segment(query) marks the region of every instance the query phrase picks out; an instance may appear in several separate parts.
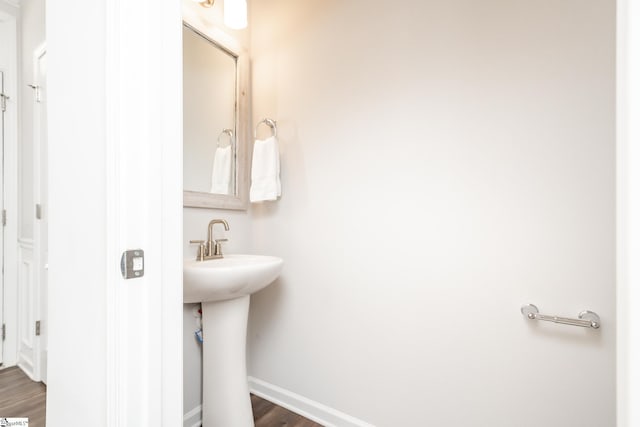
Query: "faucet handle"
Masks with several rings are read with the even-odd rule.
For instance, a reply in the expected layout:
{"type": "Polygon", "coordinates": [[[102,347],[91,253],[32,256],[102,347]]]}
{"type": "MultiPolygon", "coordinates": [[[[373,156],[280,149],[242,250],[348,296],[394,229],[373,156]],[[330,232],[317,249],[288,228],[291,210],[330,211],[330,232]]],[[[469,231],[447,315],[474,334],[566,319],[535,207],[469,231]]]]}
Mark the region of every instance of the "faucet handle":
{"type": "Polygon", "coordinates": [[[191,245],[192,244],[199,244],[198,252],[197,255],[196,260],[203,261],[205,256],[205,244],[204,240],[190,240],[191,245]]]}
{"type": "Polygon", "coordinates": [[[224,238],[226,239],[216,239],[215,242],[214,251],[213,255],[217,257],[222,257],[222,247],[221,243],[224,242],[228,241],[228,239],[224,238]]]}

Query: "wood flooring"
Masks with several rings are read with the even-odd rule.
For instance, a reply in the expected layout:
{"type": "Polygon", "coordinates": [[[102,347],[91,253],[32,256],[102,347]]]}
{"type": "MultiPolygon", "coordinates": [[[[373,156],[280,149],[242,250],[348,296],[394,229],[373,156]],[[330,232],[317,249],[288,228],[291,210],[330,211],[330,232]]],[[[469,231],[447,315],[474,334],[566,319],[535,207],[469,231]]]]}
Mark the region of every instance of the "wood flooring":
{"type": "MultiPolygon", "coordinates": [[[[0,418],[29,418],[29,427],[45,427],[46,391],[46,386],[41,383],[33,382],[17,367],[12,367],[0,371],[0,418]]],[[[251,395],[251,401],[253,409],[255,427],[323,427],[323,426],[285,409],[255,395],[251,395]]]]}
{"type": "Polygon", "coordinates": [[[45,427],[46,396],[46,386],[42,383],[34,382],[25,375],[19,367],[13,367],[0,370],[0,417],[5,418],[29,418],[29,427],[45,427]]]}
{"type": "Polygon", "coordinates": [[[299,415],[285,409],[266,400],[252,394],[251,399],[253,411],[255,427],[323,427],[323,426],[299,415]]]}

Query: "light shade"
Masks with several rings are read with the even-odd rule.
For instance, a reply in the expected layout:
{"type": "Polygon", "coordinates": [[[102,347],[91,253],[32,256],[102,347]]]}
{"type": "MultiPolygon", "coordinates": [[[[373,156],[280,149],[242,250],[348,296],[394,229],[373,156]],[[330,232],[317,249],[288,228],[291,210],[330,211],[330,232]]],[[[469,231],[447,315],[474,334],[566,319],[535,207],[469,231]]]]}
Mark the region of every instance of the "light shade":
{"type": "Polygon", "coordinates": [[[224,0],[224,24],[228,27],[232,29],[242,29],[247,27],[247,5],[246,0],[224,0]]]}

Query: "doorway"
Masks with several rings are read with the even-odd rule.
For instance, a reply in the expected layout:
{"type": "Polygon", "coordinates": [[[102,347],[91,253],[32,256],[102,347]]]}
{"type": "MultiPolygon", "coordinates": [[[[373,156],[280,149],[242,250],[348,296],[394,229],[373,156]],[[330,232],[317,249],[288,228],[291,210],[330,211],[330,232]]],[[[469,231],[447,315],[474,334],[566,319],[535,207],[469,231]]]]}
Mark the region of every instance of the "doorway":
{"type": "Polygon", "coordinates": [[[17,21],[16,16],[9,11],[0,11],[0,368],[16,365],[17,325],[17,249],[16,245],[17,235],[17,129],[18,124],[17,107],[17,21]]]}
{"type": "Polygon", "coordinates": [[[32,117],[29,124],[33,143],[33,211],[25,213],[24,217],[31,216],[33,239],[22,239],[20,259],[20,289],[18,299],[19,331],[18,364],[33,380],[46,382],[46,374],[48,342],[47,337],[48,303],[48,174],[47,111],[47,88],[46,84],[47,66],[46,48],[43,44],[33,50],[33,77],[26,85],[31,88],[31,93],[27,92],[27,101],[31,104],[32,117]]]}
{"type": "MultiPolygon", "coordinates": [[[[33,90],[33,118],[32,122],[34,154],[33,158],[34,168],[33,191],[36,205],[35,220],[33,227],[33,250],[32,262],[23,262],[24,265],[33,265],[32,274],[22,275],[32,279],[22,282],[29,285],[21,288],[19,300],[19,318],[22,325],[20,329],[20,360],[18,364],[22,370],[29,373],[30,380],[40,381],[46,384],[47,374],[47,317],[48,230],[48,223],[46,211],[48,204],[48,160],[46,93],[46,50],[43,45],[35,49],[33,56],[34,72],[33,84],[29,84],[33,90]]],[[[4,90],[4,75],[0,70],[0,87],[2,95],[2,120],[0,124],[0,134],[4,154],[4,125],[6,108],[4,90]]],[[[40,425],[44,425],[44,392],[35,400],[42,403],[38,416],[41,420],[40,425]]],[[[5,382],[22,371],[18,367],[7,369],[5,382]]],[[[41,383],[34,382],[26,386],[41,390],[45,390],[41,383]]],[[[2,211],[4,215],[4,186],[0,185],[2,189],[2,211]]],[[[2,309],[5,301],[0,301],[0,309],[2,309]]],[[[4,162],[0,162],[0,167],[4,170],[4,162]]],[[[4,239],[4,226],[0,236],[4,239]]],[[[4,285],[4,275],[0,285],[4,285]]],[[[5,176],[0,172],[0,179],[5,176]]],[[[29,377],[22,375],[25,379],[29,377]]]]}

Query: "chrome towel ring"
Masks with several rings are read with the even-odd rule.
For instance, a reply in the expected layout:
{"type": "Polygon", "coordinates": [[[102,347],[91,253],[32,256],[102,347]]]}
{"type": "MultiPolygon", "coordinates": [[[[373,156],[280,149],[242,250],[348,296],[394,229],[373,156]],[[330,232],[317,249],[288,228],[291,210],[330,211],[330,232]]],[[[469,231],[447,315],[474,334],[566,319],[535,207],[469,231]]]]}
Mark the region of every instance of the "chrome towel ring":
{"type": "Polygon", "coordinates": [[[217,147],[221,147],[221,143],[220,138],[225,134],[229,136],[229,146],[233,146],[233,131],[230,129],[226,128],[222,130],[217,139],[217,147]]]}
{"type": "Polygon", "coordinates": [[[269,126],[271,128],[273,137],[277,137],[277,125],[275,120],[268,118],[264,118],[264,119],[258,122],[255,128],[254,134],[254,138],[257,139],[257,132],[258,128],[261,124],[265,124],[269,126]]]}

